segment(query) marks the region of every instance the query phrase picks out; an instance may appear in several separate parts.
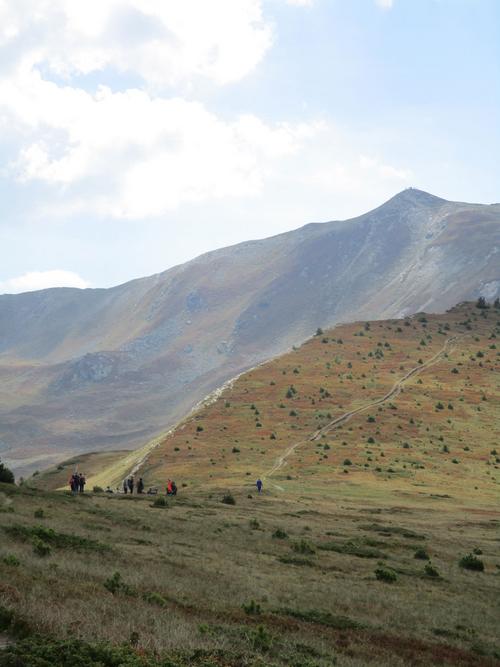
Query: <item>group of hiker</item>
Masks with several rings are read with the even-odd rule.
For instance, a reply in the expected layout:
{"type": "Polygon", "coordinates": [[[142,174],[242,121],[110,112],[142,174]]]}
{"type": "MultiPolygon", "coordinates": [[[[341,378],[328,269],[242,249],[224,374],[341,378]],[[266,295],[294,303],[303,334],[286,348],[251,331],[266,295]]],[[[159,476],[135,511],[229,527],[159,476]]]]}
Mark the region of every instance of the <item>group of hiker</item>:
{"type": "Polygon", "coordinates": [[[137,494],[142,494],[144,491],[144,483],[142,477],[138,479],[137,484],[133,475],[123,480],[123,493],[126,494],[128,493],[133,494],[135,488],[137,494]]]}
{"type": "Polygon", "coordinates": [[[69,482],[69,484],[71,491],[72,495],[75,495],[79,493],[84,493],[86,481],[85,474],[76,472],[71,475],[69,482]]]}
{"type": "MultiPolygon", "coordinates": [[[[142,477],[137,481],[137,485],[133,475],[123,480],[123,494],[133,494],[135,489],[137,494],[143,494],[145,486],[142,477]]],[[[168,495],[177,495],[177,486],[174,480],[167,479],[166,494],[168,495]]],[[[157,488],[149,488],[147,492],[148,495],[156,495],[158,491],[157,488]]]]}
{"type": "MultiPolygon", "coordinates": [[[[123,480],[123,485],[122,489],[124,494],[133,494],[135,489],[137,494],[143,494],[145,486],[141,476],[136,483],[134,476],[132,475],[123,480]]],[[[70,476],[69,483],[72,495],[84,492],[86,481],[85,474],[76,472],[70,476]]],[[[166,496],[177,496],[177,486],[175,481],[168,479],[166,487],[166,496]]],[[[258,494],[262,493],[263,483],[259,478],[256,483],[258,494]]],[[[159,489],[155,488],[148,488],[147,495],[156,495],[159,489]]],[[[113,490],[108,486],[105,493],[113,493],[113,490]]]]}

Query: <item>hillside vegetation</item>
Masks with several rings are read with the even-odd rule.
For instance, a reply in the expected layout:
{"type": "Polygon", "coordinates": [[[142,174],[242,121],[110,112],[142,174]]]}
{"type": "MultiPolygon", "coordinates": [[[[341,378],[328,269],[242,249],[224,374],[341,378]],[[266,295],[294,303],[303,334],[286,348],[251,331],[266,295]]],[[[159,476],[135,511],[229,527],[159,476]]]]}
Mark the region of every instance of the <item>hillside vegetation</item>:
{"type": "MultiPolygon", "coordinates": [[[[0,655],[1,665],[81,665],[110,666],[303,667],[412,665],[499,666],[498,603],[500,596],[499,425],[500,406],[499,367],[500,313],[496,308],[480,309],[469,302],[439,316],[419,314],[407,319],[342,325],[311,337],[302,347],[244,374],[152,447],[139,472],[149,487],[174,477],[179,485],[178,498],[92,494],[77,496],[8,485],[0,488],[0,627],[10,644],[0,655]],[[264,480],[264,493],[258,495],[253,484],[258,475],[264,480]]],[[[115,485],[123,471],[115,462],[92,479],[115,485]]],[[[36,476],[37,484],[50,483],[51,474],[36,476]]]]}
{"type": "Polygon", "coordinates": [[[405,319],[346,324],[317,334],[300,347],[241,376],[212,403],[191,415],[157,446],[138,470],[148,484],[163,484],[168,476],[197,489],[205,485],[231,486],[252,483],[257,476],[266,477],[271,488],[294,494],[312,493],[335,498],[339,495],[363,498],[390,494],[395,498],[441,494],[491,505],[499,500],[500,412],[500,309],[478,309],[475,305],[467,302],[442,315],[419,314],[405,319]],[[360,410],[344,420],[342,416],[360,410]]]}

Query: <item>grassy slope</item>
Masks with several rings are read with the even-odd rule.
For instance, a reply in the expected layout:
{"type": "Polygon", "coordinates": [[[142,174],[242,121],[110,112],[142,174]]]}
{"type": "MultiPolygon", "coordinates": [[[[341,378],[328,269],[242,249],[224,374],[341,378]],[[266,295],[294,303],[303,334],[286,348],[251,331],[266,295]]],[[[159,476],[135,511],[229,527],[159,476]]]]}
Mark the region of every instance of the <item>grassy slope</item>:
{"type": "Polygon", "coordinates": [[[2,488],[10,494],[0,496],[0,604],[24,617],[31,628],[56,635],[124,642],[138,632],[138,649],[179,654],[176,664],[325,667],[329,665],[500,665],[497,621],[500,592],[498,454],[499,448],[499,358],[493,346],[499,335],[499,312],[489,311],[485,316],[468,304],[443,316],[412,317],[409,327],[397,321],[342,326],[308,341],[302,348],[243,375],[218,400],[186,419],[177,431],[158,444],[141,470],[147,485],[162,481],[168,475],[187,485],[167,509],[152,508],[148,497],[96,496],[74,499],[64,494],[2,488]],[[3,532],[1,526],[39,524],[112,546],[111,552],[56,545],[45,559],[34,555],[32,543],[3,532]],[[329,431],[328,423],[338,416],[384,395],[409,369],[437,354],[449,337],[461,336],[437,363],[409,379],[401,394],[329,431]],[[264,476],[293,444],[300,443],[280,469],[265,479],[265,494],[258,498],[251,487],[257,474],[264,476]],[[459,558],[478,548],[486,571],[474,572],[459,568],[459,558]],[[441,577],[433,579],[424,573],[425,561],[413,558],[418,547],[426,550],[441,577]],[[112,595],[103,584],[117,570],[129,588],[112,595]],[[392,585],[376,579],[375,570],[382,567],[391,569],[398,578],[392,585]],[[261,614],[247,614],[241,607],[253,600],[261,606],[261,614]],[[234,507],[219,502],[228,487],[236,499],[234,507]],[[9,565],[1,560],[9,554],[18,557],[20,565],[9,565]],[[284,396],[292,382],[298,392],[290,400],[284,396]],[[287,533],[285,540],[272,537],[278,527],[287,533]],[[384,357],[370,357],[381,342],[384,357]],[[32,516],[38,507],[45,511],[42,520],[32,516]],[[309,440],[323,426],[325,437],[309,440]]]}
{"type": "Polygon", "coordinates": [[[269,480],[293,495],[304,491],[323,495],[384,496],[447,494],[489,506],[499,500],[498,460],[490,452],[496,448],[500,453],[500,355],[500,311],[491,310],[483,314],[468,303],[442,315],[415,316],[411,319],[342,325],[306,342],[302,347],[246,373],[209,406],[194,413],[154,449],[140,470],[147,483],[162,483],[168,476],[197,488],[211,484],[232,486],[246,483],[273,470],[276,459],[296,443],[301,443],[269,480]],[[449,344],[433,365],[407,379],[399,395],[352,418],[347,422],[329,430],[327,424],[347,411],[368,405],[384,396],[399,379],[443,350],[447,340],[449,344]],[[316,441],[309,440],[321,427],[327,427],[316,441]],[[291,399],[286,397],[290,385],[297,391],[291,399]],[[353,465],[342,465],[347,458],[353,465]]]}

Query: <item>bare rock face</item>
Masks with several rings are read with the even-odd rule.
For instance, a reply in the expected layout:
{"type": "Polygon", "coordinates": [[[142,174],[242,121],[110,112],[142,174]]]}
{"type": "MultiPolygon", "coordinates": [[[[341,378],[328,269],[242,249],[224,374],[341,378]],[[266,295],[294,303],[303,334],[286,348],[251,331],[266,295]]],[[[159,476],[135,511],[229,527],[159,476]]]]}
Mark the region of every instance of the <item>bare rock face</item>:
{"type": "Polygon", "coordinates": [[[500,295],[500,204],[484,205],[450,202],[411,188],[368,213],[352,220],[308,225],[296,231],[211,252],[165,272],[108,289],[52,289],[23,294],[0,296],[0,456],[18,470],[28,470],[77,451],[135,447],[170,426],[211,390],[238,373],[305,340],[319,326],[330,326],[339,321],[396,317],[423,310],[438,312],[482,294],[491,301],[500,295]]]}

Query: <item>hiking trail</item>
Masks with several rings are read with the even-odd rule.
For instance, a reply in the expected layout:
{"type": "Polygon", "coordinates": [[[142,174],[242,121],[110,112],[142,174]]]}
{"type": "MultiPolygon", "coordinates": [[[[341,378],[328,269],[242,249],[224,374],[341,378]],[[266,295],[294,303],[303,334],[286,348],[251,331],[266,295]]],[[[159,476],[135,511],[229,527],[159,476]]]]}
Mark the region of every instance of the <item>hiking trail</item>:
{"type": "MultiPolygon", "coordinates": [[[[265,475],[262,479],[267,479],[273,475],[287,464],[287,460],[300,446],[312,441],[318,440],[321,436],[347,422],[354,416],[379,405],[397,396],[401,391],[404,384],[412,377],[419,374],[439,361],[459,338],[459,336],[453,336],[448,338],[443,346],[435,355],[425,362],[411,369],[403,377],[396,381],[392,388],[382,397],[365,405],[345,413],[331,421],[322,428],[317,430],[308,437],[288,447],[276,460],[273,466],[265,475]]],[[[273,484],[278,490],[283,491],[283,487],[279,486],[273,482],[273,484]]]]}

